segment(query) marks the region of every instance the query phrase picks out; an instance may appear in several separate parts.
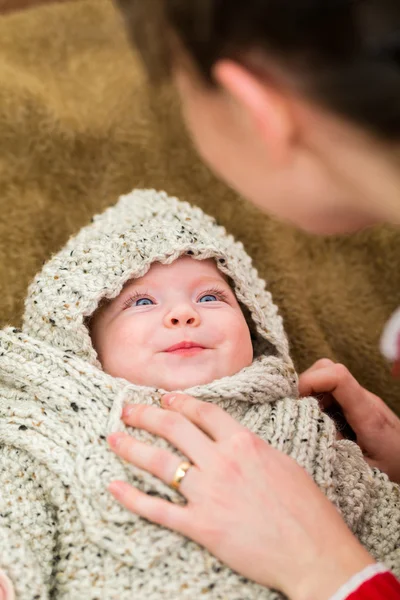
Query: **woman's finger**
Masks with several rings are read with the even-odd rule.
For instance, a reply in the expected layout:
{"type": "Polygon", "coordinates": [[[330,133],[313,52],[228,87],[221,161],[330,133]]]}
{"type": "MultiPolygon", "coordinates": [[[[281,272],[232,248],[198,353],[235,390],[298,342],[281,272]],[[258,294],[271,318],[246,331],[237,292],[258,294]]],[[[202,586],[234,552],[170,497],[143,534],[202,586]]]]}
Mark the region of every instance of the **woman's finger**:
{"type": "MultiPolygon", "coordinates": [[[[107,439],[113,451],[119,456],[133,465],[150,473],[158,478],[168,485],[171,485],[176,472],[182,461],[179,457],[164,449],[158,448],[151,445],[142,443],[125,433],[115,433],[110,435],[107,439]]],[[[191,482],[193,485],[193,470],[197,468],[193,465],[182,481],[180,488],[181,493],[187,497],[185,492],[191,489],[191,482]]]]}
{"type": "Polygon", "coordinates": [[[325,367],[314,369],[312,367],[301,375],[299,379],[299,394],[303,397],[320,394],[333,394],[337,388],[340,382],[340,379],[343,379],[342,375],[337,367],[343,366],[334,363],[325,367]]]}
{"type": "Polygon", "coordinates": [[[335,364],[331,359],[324,358],[317,361],[308,369],[300,375],[298,387],[300,397],[315,396],[318,400],[321,410],[326,410],[333,406],[335,402],[331,393],[319,392],[313,389],[313,383],[315,375],[315,372],[328,369],[332,368],[335,364]]]}
{"type": "Polygon", "coordinates": [[[301,377],[309,374],[315,371],[325,368],[332,367],[335,363],[331,360],[326,358],[322,358],[317,361],[310,367],[307,370],[302,373],[301,377]]]}
{"type": "Polygon", "coordinates": [[[216,457],[216,450],[211,440],[201,431],[187,419],[184,416],[152,406],[142,405],[127,405],[123,411],[123,419],[126,424],[137,429],[143,429],[165,439],[185,455],[195,464],[202,469],[206,469],[215,463],[216,457]]]}
{"type": "Polygon", "coordinates": [[[190,513],[187,507],[183,507],[147,494],[138,490],[125,482],[119,481],[114,481],[109,484],[108,491],[126,508],[130,511],[152,522],[167,528],[172,529],[185,535],[185,533],[189,528],[190,513]]]}
{"type": "Polygon", "coordinates": [[[313,383],[315,376],[316,372],[323,370],[325,372],[335,366],[335,363],[329,359],[324,358],[317,361],[308,369],[301,374],[299,378],[299,382],[298,386],[300,397],[308,397],[306,396],[321,394],[329,390],[317,391],[313,389],[313,383]]]}
{"type": "Polygon", "coordinates": [[[211,438],[216,441],[227,439],[238,433],[245,431],[244,427],[221,408],[210,403],[201,401],[187,395],[179,394],[167,394],[162,399],[162,406],[174,412],[178,412],[188,419],[211,438]]]}
{"type": "Polygon", "coordinates": [[[366,413],[374,411],[375,405],[372,394],[366,394],[365,391],[351,374],[346,367],[340,364],[336,364],[327,368],[323,368],[307,374],[303,374],[299,387],[301,396],[321,394],[319,393],[331,394],[341,407],[346,418],[352,427],[357,431],[357,423],[364,421],[366,413]]]}

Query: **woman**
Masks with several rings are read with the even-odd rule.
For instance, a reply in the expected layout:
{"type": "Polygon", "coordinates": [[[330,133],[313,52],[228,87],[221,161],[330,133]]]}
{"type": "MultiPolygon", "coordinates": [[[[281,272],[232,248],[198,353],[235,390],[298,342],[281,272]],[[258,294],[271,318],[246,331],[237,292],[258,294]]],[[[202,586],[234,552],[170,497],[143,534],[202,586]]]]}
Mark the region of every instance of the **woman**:
{"type": "MultiPolygon", "coordinates": [[[[204,160],[228,183],[262,209],[317,235],[350,232],[381,222],[400,224],[400,4],[395,0],[159,0],[143,2],[120,0],[131,32],[153,77],[171,73],[177,84],[187,125],[204,160]]],[[[170,454],[159,467],[188,500],[186,508],[174,506],[115,482],[110,488],[114,494],[127,508],[155,522],[178,531],[200,543],[234,569],[264,585],[277,588],[294,600],[340,598],[400,598],[400,584],[370,557],[349,532],[335,510],[299,466],[252,435],[220,410],[186,396],[164,397],[164,410],[132,409],[125,422],[161,435],[180,448],[197,426],[214,442],[215,461],[213,471],[203,472],[196,466],[196,456],[192,456],[193,465],[176,470],[176,459],[170,454]]],[[[339,403],[369,462],[387,472],[391,479],[400,482],[400,421],[380,399],[362,388],[343,366],[320,360],[300,378],[300,393],[329,393],[339,403]]],[[[384,336],[382,347],[390,360],[398,359],[399,339],[396,316],[384,336]]],[[[134,451],[125,447],[117,453],[135,463],[134,451]]],[[[154,470],[149,451],[148,471],[154,470]]]]}

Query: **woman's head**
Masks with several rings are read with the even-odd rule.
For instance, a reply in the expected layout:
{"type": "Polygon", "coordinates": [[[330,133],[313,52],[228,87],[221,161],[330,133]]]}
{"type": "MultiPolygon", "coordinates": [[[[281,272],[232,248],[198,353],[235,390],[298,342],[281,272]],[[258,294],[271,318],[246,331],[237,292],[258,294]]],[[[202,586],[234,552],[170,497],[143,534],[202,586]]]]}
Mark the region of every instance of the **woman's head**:
{"type": "Polygon", "coordinates": [[[225,276],[221,273],[212,259],[201,261],[185,256],[168,265],[155,263],[143,277],[128,282],[118,297],[105,304],[96,312],[91,321],[92,340],[104,370],[115,377],[121,377],[136,384],[165,389],[169,391],[189,388],[233,375],[253,362],[253,350],[249,329],[238,302],[225,276]]]}
{"type": "Polygon", "coordinates": [[[171,0],[142,1],[119,0],[127,15],[130,29],[152,74],[157,77],[170,71],[177,81],[187,122],[199,151],[216,172],[246,197],[267,210],[312,231],[331,232],[351,230],[385,219],[400,220],[400,56],[400,6],[397,0],[171,0]]]}

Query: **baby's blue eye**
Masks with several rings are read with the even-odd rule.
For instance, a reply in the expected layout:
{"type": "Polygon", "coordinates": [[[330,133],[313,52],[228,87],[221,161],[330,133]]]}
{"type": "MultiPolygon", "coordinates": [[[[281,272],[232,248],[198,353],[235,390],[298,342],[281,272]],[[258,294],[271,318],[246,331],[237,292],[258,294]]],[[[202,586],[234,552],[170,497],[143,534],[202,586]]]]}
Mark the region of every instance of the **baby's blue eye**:
{"type": "Polygon", "coordinates": [[[137,300],[136,299],[135,306],[143,306],[150,305],[154,304],[152,300],[148,298],[141,298],[137,300]]]}
{"type": "Polygon", "coordinates": [[[207,294],[200,298],[199,302],[207,302],[218,301],[218,299],[215,295],[207,294]]]}

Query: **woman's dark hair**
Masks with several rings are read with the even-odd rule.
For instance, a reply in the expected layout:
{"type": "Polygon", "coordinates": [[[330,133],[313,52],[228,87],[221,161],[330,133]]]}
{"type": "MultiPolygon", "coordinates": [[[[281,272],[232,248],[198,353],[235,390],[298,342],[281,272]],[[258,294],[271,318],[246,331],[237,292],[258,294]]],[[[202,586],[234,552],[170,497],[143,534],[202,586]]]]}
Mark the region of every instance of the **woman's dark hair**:
{"type": "Polygon", "coordinates": [[[169,72],[176,59],[173,40],[177,39],[192,59],[200,74],[209,85],[213,85],[213,67],[220,58],[231,58],[252,69],[251,56],[256,54],[266,58],[261,74],[265,77],[272,76],[267,67],[274,63],[288,75],[292,85],[313,100],[360,125],[381,138],[394,141],[400,140],[400,0],[117,0],[125,15],[129,31],[143,58],[150,75],[159,82],[169,72]]]}

